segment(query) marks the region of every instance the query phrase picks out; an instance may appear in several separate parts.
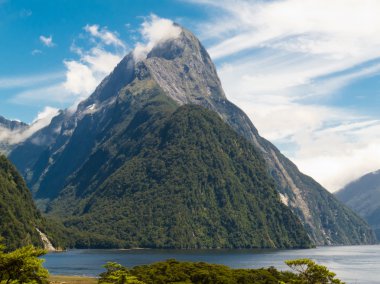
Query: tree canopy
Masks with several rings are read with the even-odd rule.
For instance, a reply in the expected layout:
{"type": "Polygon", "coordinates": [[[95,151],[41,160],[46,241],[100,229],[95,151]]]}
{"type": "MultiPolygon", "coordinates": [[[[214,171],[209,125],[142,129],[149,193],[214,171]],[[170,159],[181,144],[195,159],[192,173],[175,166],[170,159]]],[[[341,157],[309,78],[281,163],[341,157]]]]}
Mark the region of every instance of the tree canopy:
{"type": "Polygon", "coordinates": [[[335,273],[331,272],[324,266],[316,264],[313,260],[306,259],[290,260],[285,263],[295,272],[285,271],[280,271],[273,267],[256,269],[233,269],[223,265],[211,264],[203,262],[180,262],[174,259],[170,259],[165,261],[155,263],[148,265],[137,266],[131,269],[125,267],[116,263],[107,263],[104,267],[108,270],[101,274],[99,280],[100,284],[112,283],[117,284],[131,283],[132,284],[158,284],[177,283],[212,284],[248,284],[253,283],[258,284],[262,283],[271,284],[343,284],[343,282],[335,278],[335,273]]]}
{"type": "Polygon", "coordinates": [[[5,252],[6,247],[3,244],[1,239],[0,241],[0,283],[12,284],[23,283],[36,283],[40,284],[44,283],[48,283],[47,279],[48,277],[48,272],[42,265],[44,260],[39,258],[47,252],[31,245],[20,248],[10,252],[5,252]]]}

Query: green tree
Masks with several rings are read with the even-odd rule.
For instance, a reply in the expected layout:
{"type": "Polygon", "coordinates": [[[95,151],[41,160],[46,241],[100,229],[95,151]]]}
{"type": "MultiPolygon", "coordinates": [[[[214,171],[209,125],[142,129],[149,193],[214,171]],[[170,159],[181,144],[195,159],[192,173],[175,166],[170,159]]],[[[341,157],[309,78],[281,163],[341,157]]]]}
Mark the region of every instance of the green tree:
{"type": "Polygon", "coordinates": [[[2,240],[0,238],[0,283],[2,284],[33,283],[37,284],[44,283],[48,283],[47,279],[48,277],[48,271],[42,266],[43,260],[38,257],[44,255],[46,251],[36,248],[31,245],[20,248],[10,252],[4,252],[5,248],[6,247],[2,244],[2,240]]]}
{"type": "Polygon", "coordinates": [[[100,277],[98,283],[101,284],[113,283],[118,284],[144,284],[144,282],[139,281],[136,277],[131,275],[128,269],[117,263],[113,262],[108,262],[104,267],[108,270],[105,272],[100,274],[100,277]]]}
{"type": "Polygon", "coordinates": [[[340,280],[335,278],[336,274],[328,270],[326,266],[318,265],[313,261],[309,259],[298,259],[294,260],[289,260],[284,262],[292,269],[297,272],[302,284],[343,284],[345,283],[340,280]]]}

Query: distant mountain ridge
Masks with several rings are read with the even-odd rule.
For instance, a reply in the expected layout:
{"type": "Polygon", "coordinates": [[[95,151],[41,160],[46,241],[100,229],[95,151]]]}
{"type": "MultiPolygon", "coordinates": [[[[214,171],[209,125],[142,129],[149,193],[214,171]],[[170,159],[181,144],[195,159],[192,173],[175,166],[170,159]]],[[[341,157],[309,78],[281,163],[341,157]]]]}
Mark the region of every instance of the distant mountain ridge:
{"type": "Polygon", "coordinates": [[[10,130],[14,130],[27,127],[29,125],[25,123],[20,121],[14,120],[9,120],[1,116],[0,117],[0,127],[6,128],[10,130]]]}
{"type": "Polygon", "coordinates": [[[15,120],[9,120],[1,116],[0,117],[0,153],[8,153],[12,149],[12,145],[9,142],[9,134],[4,135],[6,134],[3,132],[9,132],[26,129],[28,126],[28,124],[15,120]]]}
{"type": "Polygon", "coordinates": [[[380,170],[373,172],[369,173],[350,183],[336,193],[337,198],[347,205],[361,216],[371,225],[374,230],[376,234],[378,239],[380,239],[380,170]]]}
{"type": "MultiPolygon", "coordinates": [[[[110,177],[129,157],[120,155],[118,159],[111,159],[121,151],[120,144],[115,137],[124,137],[120,141],[128,140],[128,136],[122,136],[123,132],[134,126],[138,111],[150,100],[146,96],[154,89],[159,89],[170,101],[174,108],[189,104],[199,105],[216,113],[240,135],[244,137],[258,149],[266,162],[267,170],[275,180],[274,187],[282,197],[283,201],[301,221],[313,242],[318,245],[335,244],[366,244],[375,242],[375,237],[367,224],[311,178],[300,173],[295,165],[280,153],[276,147],[260,136],[258,132],[244,112],[227,100],[213,64],[205,49],[191,32],[182,29],[179,37],[159,44],[151,50],[146,59],[136,62],[133,53],[128,54],[103,81],[89,98],[81,103],[74,114],[63,112],[53,119],[50,125],[36,133],[29,139],[12,151],[10,158],[24,175],[36,198],[46,200],[49,212],[63,212],[56,200],[60,200],[61,204],[70,200],[77,200],[83,209],[87,201],[80,199],[82,192],[92,192],[106,180],[106,175],[94,182],[90,180],[100,167],[110,177]]],[[[79,227],[77,216],[84,212],[79,210],[70,213],[79,227]]],[[[72,224],[67,218],[66,225],[72,224]]]]}

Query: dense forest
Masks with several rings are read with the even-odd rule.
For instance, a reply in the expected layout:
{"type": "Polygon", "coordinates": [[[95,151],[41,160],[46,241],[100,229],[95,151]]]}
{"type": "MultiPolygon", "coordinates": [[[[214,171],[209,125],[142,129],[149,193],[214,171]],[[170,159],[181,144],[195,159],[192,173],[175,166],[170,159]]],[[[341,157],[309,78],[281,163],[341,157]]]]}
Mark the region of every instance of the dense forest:
{"type": "MultiPolygon", "coordinates": [[[[95,151],[82,170],[74,175],[61,194],[48,208],[49,215],[62,219],[66,227],[92,237],[83,239],[89,242],[76,243],[76,247],[138,247],[161,248],[241,248],[264,247],[310,247],[311,243],[301,223],[281,201],[274,187],[274,182],[267,171],[264,159],[252,144],[232,130],[217,114],[201,107],[193,105],[183,106],[177,109],[172,107],[171,100],[152,87],[151,92],[141,108],[126,126],[117,126],[123,129],[95,151]]],[[[140,95],[138,99],[142,100],[144,96],[140,95]]]]}
{"type": "Polygon", "coordinates": [[[9,162],[5,156],[0,155],[0,236],[4,237],[6,246],[10,249],[14,249],[24,245],[32,244],[41,246],[42,244],[38,233],[36,227],[42,229],[44,221],[41,215],[35,206],[33,201],[32,196],[23,179],[18,173],[15,167],[9,162]]]}

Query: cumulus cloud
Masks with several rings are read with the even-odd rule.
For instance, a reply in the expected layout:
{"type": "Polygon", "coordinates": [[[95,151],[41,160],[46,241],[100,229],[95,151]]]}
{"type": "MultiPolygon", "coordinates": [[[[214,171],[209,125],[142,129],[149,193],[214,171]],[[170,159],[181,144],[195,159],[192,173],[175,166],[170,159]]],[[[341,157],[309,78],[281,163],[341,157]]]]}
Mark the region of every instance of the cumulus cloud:
{"type": "Polygon", "coordinates": [[[39,38],[42,43],[47,47],[53,47],[55,46],[55,42],[54,44],[53,39],[51,35],[49,36],[47,36],[41,35],[39,38]]]}
{"type": "Polygon", "coordinates": [[[143,22],[141,30],[141,34],[144,40],[144,43],[137,43],[133,53],[136,61],[139,61],[145,59],[148,53],[152,50],[154,46],[170,39],[178,38],[181,32],[181,28],[175,25],[172,21],[168,19],[163,19],[153,14],[143,22]]]}
{"type": "MultiPolygon", "coordinates": [[[[378,128],[380,118],[338,103],[329,104],[338,95],[347,97],[351,94],[341,94],[341,90],[351,84],[380,74],[380,19],[377,15],[380,10],[380,2],[373,0],[339,0],[329,1],[299,0],[268,1],[224,0],[219,1],[203,0],[187,0],[190,2],[207,6],[210,12],[210,18],[199,24],[199,33],[203,39],[210,43],[208,50],[217,64],[222,83],[228,97],[248,114],[262,135],[273,142],[306,173],[310,175],[331,191],[335,191],[362,174],[379,169],[380,165],[379,159],[380,139],[378,128]]],[[[372,96],[367,88],[366,93],[369,105],[378,90],[373,90],[372,96]]]]}
{"type": "Polygon", "coordinates": [[[67,59],[63,61],[65,71],[60,73],[26,77],[12,78],[0,78],[0,88],[11,88],[23,86],[31,86],[32,88],[16,93],[10,101],[17,104],[28,104],[34,101],[49,103],[58,103],[64,105],[72,103],[76,106],[78,102],[88,97],[105,76],[109,74],[126,53],[127,48],[121,39],[119,39],[117,33],[109,31],[106,27],[101,27],[97,25],[88,25],[84,27],[86,34],[81,37],[88,44],[90,44],[90,48],[83,48],[73,45],[71,49],[76,55],[77,59],[67,59]],[[46,83],[41,87],[42,82],[46,83]]]}
{"type": "Polygon", "coordinates": [[[22,142],[28,138],[32,135],[37,131],[48,125],[54,117],[58,114],[59,110],[55,108],[47,106],[43,111],[39,112],[37,116],[33,121],[30,126],[14,130],[10,130],[5,128],[0,127],[0,141],[4,142],[11,145],[16,144],[22,142]]]}
{"type": "MultiPolygon", "coordinates": [[[[93,47],[87,50],[74,46],[71,48],[80,58],[76,60],[65,60],[64,63],[67,69],[66,76],[66,80],[63,85],[66,91],[81,99],[85,98],[93,92],[96,87],[105,76],[109,74],[126,53],[126,45],[118,36],[116,32],[111,32],[105,27],[101,27],[97,25],[86,25],[84,29],[87,33],[91,42],[95,44],[93,47]],[[115,48],[113,49],[106,48],[110,46],[115,48]]],[[[77,103],[78,99],[75,100],[77,103]]]]}
{"type": "Polygon", "coordinates": [[[74,61],[64,61],[65,65],[67,69],[66,78],[66,82],[64,83],[64,87],[71,92],[75,94],[83,95],[88,94],[93,91],[96,86],[97,82],[90,67],[80,62],[74,61]]]}

